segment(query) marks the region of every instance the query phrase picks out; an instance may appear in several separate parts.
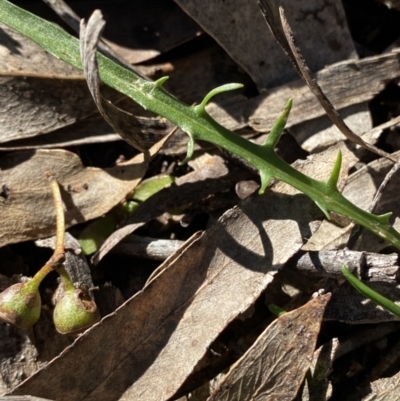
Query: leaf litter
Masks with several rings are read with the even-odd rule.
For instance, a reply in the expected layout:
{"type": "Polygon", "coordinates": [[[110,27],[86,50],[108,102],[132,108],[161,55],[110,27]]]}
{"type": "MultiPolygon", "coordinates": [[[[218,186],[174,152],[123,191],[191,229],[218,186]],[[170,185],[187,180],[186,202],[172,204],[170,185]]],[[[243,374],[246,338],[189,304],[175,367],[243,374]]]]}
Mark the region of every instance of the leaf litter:
{"type": "MultiPolygon", "coordinates": [[[[160,268],[161,272],[150,281],[141,292],[128,301],[113,314],[94,327],[81,337],[46,369],[40,371],[14,390],[11,394],[30,394],[43,397],[64,399],[107,400],[123,398],[155,400],[171,398],[193,370],[212,342],[231,320],[250,307],[272,280],[274,272],[290,258],[302,245],[302,237],[309,231],[308,224],[321,213],[309,200],[284,183],[278,183],[266,195],[249,197],[236,207],[224,214],[220,220],[185,249],[178,257],[167,260],[160,268]],[[87,364],[93,367],[89,373],[86,368],[87,364]],[[115,326],[120,334],[115,338],[115,326]],[[169,367],[173,358],[174,370],[169,367]],[[75,363],[83,355],[82,363],[75,363]],[[108,344],[107,350],[100,344],[108,344]],[[66,383],[75,383],[72,388],[66,383]]],[[[298,168],[321,180],[328,177],[327,170],[320,167],[320,160],[335,160],[338,148],[316,156],[298,168]]],[[[344,160],[352,153],[343,148],[344,160]]]]}
{"type": "MultiPolygon", "coordinates": [[[[100,323],[80,337],[46,368],[39,371],[14,390],[14,394],[43,396],[52,399],[170,399],[201,365],[205,355],[232,323],[249,311],[265,290],[270,294],[280,289],[282,282],[274,279],[281,267],[280,277],[284,273],[286,264],[312,234],[321,217],[319,210],[301,195],[279,183],[265,196],[252,195],[227,212],[204,232],[196,234],[156,269],[143,289],[100,323]]],[[[119,165],[106,169],[84,167],[78,156],[66,151],[37,151],[6,154],[1,160],[8,169],[2,171],[1,199],[17,206],[20,191],[25,195],[18,207],[27,213],[6,215],[12,220],[4,245],[53,234],[50,202],[41,215],[37,207],[48,202],[40,171],[46,164],[46,160],[51,158],[53,168],[61,159],[60,178],[65,190],[67,213],[71,225],[102,216],[127,196],[129,184],[119,165]],[[89,179],[99,188],[84,200],[81,194],[91,190],[78,186],[89,179]],[[12,171],[19,168],[18,186],[7,184],[12,171]]],[[[254,178],[251,172],[224,163],[218,155],[211,164],[217,165],[214,173],[200,166],[199,172],[189,173],[178,183],[147,200],[130,220],[124,223],[126,231],[118,234],[112,247],[129,233],[177,206],[184,208],[186,214],[197,201],[200,209],[208,196],[220,197],[231,188],[241,173],[244,180],[254,178]]],[[[316,285],[322,272],[317,268],[308,283],[311,291],[322,287],[333,291],[332,301],[327,306],[325,318],[354,324],[393,320],[385,312],[365,304],[364,300],[344,285],[337,290],[336,279],[322,273],[326,281],[316,285]]],[[[373,97],[384,85],[385,79],[394,79],[396,68],[374,68],[365,74],[372,79],[361,97],[356,94],[348,102],[355,104],[373,97]],[[384,74],[374,80],[373,71],[384,74]]],[[[320,179],[326,178],[336,151],[335,147],[296,167],[320,179]]],[[[320,328],[314,330],[311,342],[305,342],[307,353],[299,349],[298,363],[305,363],[291,391],[286,391],[288,399],[293,399],[310,362],[320,328]]],[[[232,110],[242,108],[233,125],[243,127],[243,105],[255,112],[260,101],[242,98],[241,103],[221,109],[221,117],[232,121],[232,110]]],[[[237,371],[244,375],[246,385],[254,378],[250,371],[237,369],[242,360],[255,351],[265,335],[261,334],[223,380],[228,383],[237,371]]],[[[376,275],[378,289],[396,300],[398,295],[393,292],[393,278],[388,269],[386,279],[379,270],[376,275]],[[383,278],[388,284],[381,284],[383,278]]],[[[398,63],[398,56],[394,53],[365,61],[345,63],[359,66],[377,63],[398,63]]],[[[332,368],[332,358],[326,356],[328,365],[317,384],[327,391],[319,396],[325,400],[330,396],[328,371],[332,368]]],[[[258,107],[260,125],[253,114],[246,115],[257,132],[271,114],[258,107]]],[[[342,185],[355,160],[353,155],[344,148],[342,185]]],[[[296,122],[322,114],[314,107],[307,116],[299,109],[293,113],[296,122]]],[[[386,209],[388,201],[395,200],[396,186],[395,178],[385,201],[385,194],[379,206],[386,209]]],[[[361,276],[373,266],[366,265],[362,253],[352,256],[360,259],[359,272],[361,276]]],[[[374,388],[370,399],[383,399],[390,390],[374,388]]],[[[254,388],[236,394],[238,400],[254,396],[254,388]]],[[[276,93],[284,97],[287,90],[295,90],[296,86],[289,82],[276,93]]],[[[132,175],[142,178],[148,167],[146,162],[132,175]]],[[[291,371],[277,364],[276,369],[284,369],[278,378],[284,380],[291,371]]],[[[338,91],[335,100],[342,108],[346,97],[338,91]]],[[[276,335],[278,342],[294,333],[287,331],[276,335]]],[[[291,359],[278,347],[284,361],[290,364],[291,359]]],[[[285,315],[290,320],[290,314],[301,314],[307,306],[285,315]]],[[[278,325],[279,319],[264,330],[265,334],[278,325]]],[[[310,313],[318,313],[321,320],[323,307],[319,312],[314,308],[308,308],[310,313]]],[[[263,367],[264,354],[260,354],[260,360],[254,366],[263,367]]],[[[381,260],[378,254],[370,257],[376,265],[381,260]]],[[[376,336],[377,341],[393,332],[388,331],[376,336]]],[[[396,267],[396,260],[391,258],[387,268],[396,267]]],[[[310,150],[318,147],[321,139],[316,139],[310,150]]],[[[208,110],[217,110],[222,108],[214,103],[208,110]]],[[[226,394],[227,388],[222,386],[218,394],[226,394]]],[[[64,129],[75,124],[71,118],[64,129]]],[[[270,97],[269,101],[277,105],[281,103],[270,97]]],[[[297,323],[306,325],[306,321],[299,318],[297,323]]],[[[323,253],[314,252],[314,260],[323,253]]],[[[364,245],[358,245],[358,249],[365,250],[364,245]]]]}
{"type": "Polygon", "coordinates": [[[0,212],[4,222],[0,228],[0,246],[4,245],[52,235],[55,229],[54,214],[54,208],[44,173],[47,169],[57,177],[63,189],[64,201],[66,205],[66,223],[68,227],[101,216],[118,204],[130,193],[141,180],[146,172],[150,161],[168,137],[150,148],[148,155],[140,154],[128,161],[107,169],[102,169],[91,167],[84,167],[77,155],[71,152],[63,150],[41,150],[13,153],[3,156],[0,160],[0,180],[3,190],[0,200],[0,212]]]}

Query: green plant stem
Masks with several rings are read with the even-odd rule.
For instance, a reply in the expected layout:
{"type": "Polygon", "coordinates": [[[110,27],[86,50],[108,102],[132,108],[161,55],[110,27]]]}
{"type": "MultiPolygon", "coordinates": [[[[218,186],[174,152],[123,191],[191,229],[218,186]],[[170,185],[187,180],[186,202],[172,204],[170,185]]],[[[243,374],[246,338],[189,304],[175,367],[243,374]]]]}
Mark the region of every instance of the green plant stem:
{"type": "Polygon", "coordinates": [[[354,288],[358,290],[361,294],[395,315],[400,317],[400,306],[396,304],[387,298],[375,291],[370,288],[353,275],[346,267],[344,264],[341,269],[344,276],[354,288]]]}
{"type": "MultiPolygon", "coordinates": [[[[221,126],[208,115],[204,108],[207,101],[215,94],[224,91],[221,89],[212,91],[199,106],[192,107],[184,104],[165,91],[161,86],[167,78],[162,78],[155,82],[151,82],[136,76],[133,72],[126,69],[98,53],[97,57],[100,77],[103,82],[131,98],[143,107],[167,118],[190,136],[188,157],[194,140],[200,140],[212,143],[246,160],[259,171],[261,178],[261,192],[265,189],[269,181],[273,177],[291,185],[314,200],[329,218],[329,212],[334,212],[347,216],[400,249],[400,235],[389,223],[389,215],[379,216],[367,212],[359,208],[347,200],[336,188],[336,182],[340,166],[340,161],[332,173],[331,179],[326,182],[318,181],[304,175],[286,163],[276,154],[272,145],[277,140],[271,140],[270,143],[262,146],[254,144],[221,126]]],[[[82,70],[79,47],[79,41],[55,25],[17,7],[5,0],[0,0],[0,21],[31,39],[56,57],[82,70]]],[[[280,126],[288,116],[291,102],[288,106],[278,122],[280,126]]],[[[239,87],[233,84],[226,90],[239,87]]]]}

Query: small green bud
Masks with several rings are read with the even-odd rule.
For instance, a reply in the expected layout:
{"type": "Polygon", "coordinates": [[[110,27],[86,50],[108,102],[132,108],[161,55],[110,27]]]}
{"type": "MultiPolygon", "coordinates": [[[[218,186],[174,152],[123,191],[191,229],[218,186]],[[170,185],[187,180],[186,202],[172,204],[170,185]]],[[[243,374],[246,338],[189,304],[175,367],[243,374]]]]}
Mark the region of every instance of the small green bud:
{"type": "Polygon", "coordinates": [[[72,335],[81,333],[95,323],[101,318],[96,304],[91,296],[82,290],[77,288],[68,288],[64,293],[57,303],[54,310],[53,319],[56,328],[59,333],[72,335]]]}
{"type": "Polygon", "coordinates": [[[39,319],[41,310],[41,300],[37,283],[31,279],[31,280],[25,283],[18,283],[11,286],[5,290],[0,294],[0,319],[4,320],[7,323],[23,329],[27,329],[33,326],[39,319]]]}

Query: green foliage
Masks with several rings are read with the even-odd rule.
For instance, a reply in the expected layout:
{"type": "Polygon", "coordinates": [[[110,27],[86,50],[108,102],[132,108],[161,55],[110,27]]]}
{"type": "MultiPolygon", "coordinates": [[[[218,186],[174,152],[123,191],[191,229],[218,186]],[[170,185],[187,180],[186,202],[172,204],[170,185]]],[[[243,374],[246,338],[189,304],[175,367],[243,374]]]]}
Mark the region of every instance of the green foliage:
{"type": "Polygon", "coordinates": [[[275,304],[270,304],[269,303],[268,308],[272,314],[273,313],[275,316],[279,317],[287,313],[284,309],[279,306],[275,304]]]}
{"type": "Polygon", "coordinates": [[[400,317],[400,306],[399,306],[393,302],[370,288],[353,275],[347,268],[344,264],[342,267],[342,272],[345,277],[353,287],[359,291],[362,295],[371,300],[393,314],[400,317]]]}
{"type": "Polygon", "coordinates": [[[176,179],[172,176],[166,175],[164,176],[157,176],[147,179],[139,184],[134,190],[132,194],[129,199],[139,202],[144,202],[152,196],[164,188],[168,185],[173,183],[176,179]]]}
{"type": "Polygon", "coordinates": [[[78,239],[81,246],[82,250],[85,255],[90,255],[96,252],[106,239],[110,235],[114,232],[117,225],[117,223],[113,216],[109,215],[99,218],[89,223],[80,234],[78,239]]]}
{"type": "Polygon", "coordinates": [[[145,201],[168,185],[174,182],[175,178],[167,175],[165,176],[160,176],[152,177],[140,183],[124,203],[116,210],[101,218],[95,220],[88,224],[79,236],[79,242],[85,255],[90,255],[96,252],[104,242],[115,230],[121,217],[119,212],[122,210],[125,217],[132,215],[140,206],[145,201]]]}
{"type": "MultiPolygon", "coordinates": [[[[272,177],[281,180],[291,185],[311,198],[329,219],[331,211],[348,217],[400,249],[400,235],[389,223],[390,213],[382,215],[374,215],[359,208],[342,196],[337,187],[341,164],[341,154],[339,153],[329,179],[325,182],[315,180],[299,172],[282,160],[275,152],[274,148],[282,133],[292,105],[291,99],[287,104],[285,109],[272,130],[265,144],[259,145],[252,143],[223,127],[210,117],[205,109],[206,105],[213,96],[226,91],[240,88],[241,84],[228,84],[212,90],[198,106],[189,106],[181,102],[165,91],[162,86],[168,77],[162,78],[155,82],[145,80],[99,53],[97,57],[100,77],[106,84],[128,96],[145,108],[167,118],[188,134],[189,140],[187,156],[184,161],[189,160],[193,153],[194,141],[199,140],[209,142],[226,150],[244,159],[256,168],[261,178],[261,186],[260,193],[264,192],[272,177]]],[[[82,70],[78,40],[53,24],[43,20],[13,5],[5,0],[0,0],[0,21],[8,25],[33,40],[54,56],[82,70]]],[[[350,275],[344,271],[345,276],[351,281],[350,275]]],[[[363,291],[370,298],[371,293],[363,291]]]]}

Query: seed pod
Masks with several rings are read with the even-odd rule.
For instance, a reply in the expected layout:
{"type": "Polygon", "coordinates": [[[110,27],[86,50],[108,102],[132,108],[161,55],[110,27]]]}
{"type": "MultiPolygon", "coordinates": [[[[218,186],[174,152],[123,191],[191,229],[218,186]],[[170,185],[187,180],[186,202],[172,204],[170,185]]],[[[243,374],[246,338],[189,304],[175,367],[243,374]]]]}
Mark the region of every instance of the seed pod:
{"type": "Polygon", "coordinates": [[[38,320],[40,316],[41,306],[41,300],[38,288],[37,280],[32,279],[25,283],[18,283],[11,286],[5,290],[0,294],[0,318],[7,323],[23,329],[27,329],[33,326],[38,320]]]}
{"type": "Polygon", "coordinates": [[[78,288],[67,288],[55,306],[53,316],[53,320],[56,328],[59,333],[72,335],[81,333],[99,320],[100,316],[97,306],[93,299],[89,294],[78,288]]]}

